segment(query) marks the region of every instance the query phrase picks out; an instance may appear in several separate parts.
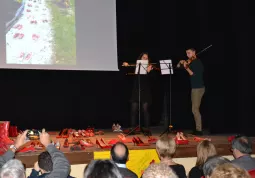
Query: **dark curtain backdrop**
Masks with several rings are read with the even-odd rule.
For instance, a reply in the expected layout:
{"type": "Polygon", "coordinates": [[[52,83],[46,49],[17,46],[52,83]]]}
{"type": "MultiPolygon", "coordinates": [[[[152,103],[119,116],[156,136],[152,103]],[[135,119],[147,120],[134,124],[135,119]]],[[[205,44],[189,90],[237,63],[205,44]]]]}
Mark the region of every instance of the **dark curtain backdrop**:
{"type": "MultiPolygon", "coordinates": [[[[206,128],[210,129],[212,133],[229,133],[240,132],[252,135],[254,124],[254,73],[254,15],[252,1],[225,1],[193,0],[188,1],[168,0],[152,1],[138,0],[121,1],[117,0],[117,22],[118,56],[120,67],[123,61],[134,62],[141,52],[148,52],[152,60],[156,62],[162,59],[171,58],[175,64],[181,59],[185,59],[185,49],[189,47],[195,47],[198,51],[213,43],[212,48],[199,56],[205,67],[205,78],[206,90],[201,109],[203,116],[203,123],[206,128]]],[[[49,130],[58,130],[64,127],[85,128],[90,125],[100,128],[110,128],[113,122],[120,122],[126,128],[129,122],[129,102],[132,86],[132,76],[126,76],[121,72],[64,71],[34,70],[23,70],[1,69],[0,74],[0,96],[1,120],[10,120],[12,124],[18,125],[21,129],[30,128],[45,128],[49,130]]],[[[189,80],[185,71],[178,69],[172,77],[172,112],[173,124],[175,128],[190,129],[194,127],[191,110],[189,80]]],[[[161,120],[163,104],[163,97],[164,87],[167,83],[162,76],[158,76],[153,82],[153,97],[154,101],[152,106],[153,124],[161,120]]]]}

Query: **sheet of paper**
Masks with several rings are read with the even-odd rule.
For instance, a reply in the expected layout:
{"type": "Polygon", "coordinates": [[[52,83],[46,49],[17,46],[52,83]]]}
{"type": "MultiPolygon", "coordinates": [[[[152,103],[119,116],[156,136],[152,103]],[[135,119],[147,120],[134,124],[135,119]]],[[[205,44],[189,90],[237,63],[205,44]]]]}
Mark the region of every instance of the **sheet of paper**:
{"type": "Polygon", "coordinates": [[[140,74],[143,75],[147,74],[148,62],[148,60],[137,60],[135,74],[138,74],[139,67],[140,65],[140,74]]]}
{"type": "Polygon", "coordinates": [[[168,59],[169,60],[160,60],[160,64],[161,72],[162,75],[166,75],[173,74],[172,60],[168,59]]]}

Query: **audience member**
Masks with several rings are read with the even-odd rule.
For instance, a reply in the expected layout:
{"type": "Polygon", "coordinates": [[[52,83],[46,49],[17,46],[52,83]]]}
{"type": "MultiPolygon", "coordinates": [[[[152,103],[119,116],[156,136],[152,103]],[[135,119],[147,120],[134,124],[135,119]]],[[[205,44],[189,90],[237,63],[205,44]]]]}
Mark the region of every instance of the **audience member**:
{"type": "Polygon", "coordinates": [[[192,168],[190,172],[189,173],[189,178],[202,178],[200,177],[204,176],[203,170],[203,166],[206,161],[209,157],[215,156],[217,154],[215,146],[208,140],[205,140],[201,142],[197,145],[197,157],[196,166],[192,168]]]}
{"type": "Polygon", "coordinates": [[[120,173],[118,168],[114,162],[109,160],[93,160],[95,161],[91,161],[89,165],[88,164],[84,171],[84,178],[122,178],[122,177],[121,173],[120,173]]]}
{"type": "Polygon", "coordinates": [[[68,177],[70,170],[70,165],[68,161],[65,157],[63,153],[57,149],[56,148],[55,146],[51,144],[51,142],[49,134],[47,132],[43,131],[40,135],[40,142],[43,144],[50,155],[52,160],[53,165],[53,169],[52,170],[49,174],[45,175],[45,178],[63,178],[68,177]]]}
{"type": "Polygon", "coordinates": [[[126,162],[128,161],[129,157],[129,152],[128,148],[124,143],[120,142],[118,142],[112,147],[111,152],[111,159],[117,166],[120,172],[124,178],[126,177],[133,178],[137,178],[137,175],[126,167],[126,162]]]}
{"type": "MultiPolygon", "coordinates": [[[[51,171],[53,171],[53,164],[51,156],[49,153],[50,152],[44,151],[46,152],[42,152],[38,157],[38,162],[35,163],[31,173],[29,177],[27,178],[43,178],[50,174],[51,171]],[[41,172],[41,175],[38,174],[41,172]]],[[[71,178],[71,176],[68,176],[68,178],[71,178]]]]}
{"type": "Polygon", "coordinates": [[[4,154],[5,155],[0,156],[0,168],[7,162],[12,159],[14,158],[16,150],[20,148],[21,146],[25,144],[26,140],[26,137],[27,131],[24,131],[22,134],[18,135],[14,143],[14,145],[11,145],[10,149],[4,154]]]}
{"type": "Polygon", "coordinates": [[[210,177],[214,169],[219,165],[221,165],[227,163],[231,163],[230,160],[227,159],[223,157],[218,156],[215,156],[208,158],[206,162],[204,163],[203,168],[203,172],[205,177],[208,178],[210,177]]]}
{"type": "Polygon", "coordinates": [[[176,149],[176,144],[174,139],[173,138],[169,138],[166,136],[162,137],[156,142],[156,150],[161,161],[161,163],[163,163],[169,166],[176,174],[179,178],[187,178],[184,166],[179,164],[175,163],[172,159],[175,153],[176,149]]]}
{"type": "Polygon", "coordinates": [[[174,172],[167,164],[160,163],[158,164],[151,164],[144,172],[142,176],[142,178],[178,178],[178,177],[174,172]]]}
{"type": "Polygon", "coordinates": [[[250,178],[250,176],[247,171],[241,168],[230,163],[227,163],[220,165],[215,168],[212,173],[211,178],[250,178]]]}
{"type": "Polygon", "coordinates": [[[251,170],[255,169],[255,159],[250,156],[250,155],[252,152],[252,144],[251,140],[247,137],[243,136],[235,138],[232,142],[232,147],[233,155],[235,159],[235,160],[232,161],[232,163],[248,171],[251,170]]]}
{"type": "Polygon", "coordinates": [[[0,178],[23,178],[27,177],[25,175],[25,169],[21,161],[20,161],[16,159],[12,159],[10,160],[3,165],[1,169],[0,178]]]}

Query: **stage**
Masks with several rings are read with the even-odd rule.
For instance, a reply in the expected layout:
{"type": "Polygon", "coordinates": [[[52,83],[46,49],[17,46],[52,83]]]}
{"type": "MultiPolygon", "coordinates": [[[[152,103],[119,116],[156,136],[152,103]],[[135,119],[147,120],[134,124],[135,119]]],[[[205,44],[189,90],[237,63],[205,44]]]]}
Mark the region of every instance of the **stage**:
{"type": "MultiPolygon", "coordinates": [[[[109,149],[103,149],[99,148],[96,144],[96,139],[100,139],[103,138],[107,143],[113,139],[119,139],[117,135],[120,133],[114,133],[108,130],[104,130],[104,135],[94,136],[89,139],[95,144],[94,147],[86,147],[86,149],[81,151],[70,151],[70,147],[65,149],[62,145],[64,144],[64,138],[56,138],[57,132],[49,132],[54,142],[58,140],[61,144],[60,150],[64,152],[69,161],[71,165],[82,164],[86,164],[95,158],[96,160],[101,156],[97,156],[104,152],[109,156],[109,149]]],[[[176,153],[175,158],[181,158],[196,157],[196,147],[198,142],[194,140],[194,135],[185,134],[189,141],[189,145],[178,145],[176,153]]],[[[219,155],[231,155],[230,144],[228,141],[228,137],[231,135],[221,136],[205,135],[201,138],[210,138],[213,143],[217,149],[219,155]]],[[[25,164],[27,168],[31,168],[37,160],[37,158],[41,151],[35,151],[37,152],[23,153],[17,153],[16,158],[21,160],[25,164]]],[[[149,150],[155,150],[155,143],[148,146],[136,146],[132,143],[126,143],[132,154],[134,151],[149,150]]],[[[148,137],[141,135],[135,135],[140,137],[144,143],[148,143],[148,137]]],[[[158,138],[161,132],[152,130],[153,137],[158,138]]],[[[253,151],[255,151],[255,143],[253,137],[253,151]]],[[[73,137],[69,137],[69,143],[73,141],[73,137]]],[[[132,138],[134,135],[131,135],[126,138],[132,138]]],[[[174,136],[172,133],[170,136],[174,136]]],[[[108,158],[105,155],[104,158],[108,158]]]]}

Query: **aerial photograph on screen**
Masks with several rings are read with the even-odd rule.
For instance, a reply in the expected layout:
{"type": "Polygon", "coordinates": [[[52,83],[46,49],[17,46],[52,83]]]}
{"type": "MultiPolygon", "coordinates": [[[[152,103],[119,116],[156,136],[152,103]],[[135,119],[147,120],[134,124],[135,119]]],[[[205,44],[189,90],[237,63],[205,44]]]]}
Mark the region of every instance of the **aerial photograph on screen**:
{"type": "Polygon", "coordinates": [[[6,64],[20,64],[65,65],[76,65],[76,41],[75,18],[75,0],[9,0],[9,6],[6,24],[6,64]]]}

